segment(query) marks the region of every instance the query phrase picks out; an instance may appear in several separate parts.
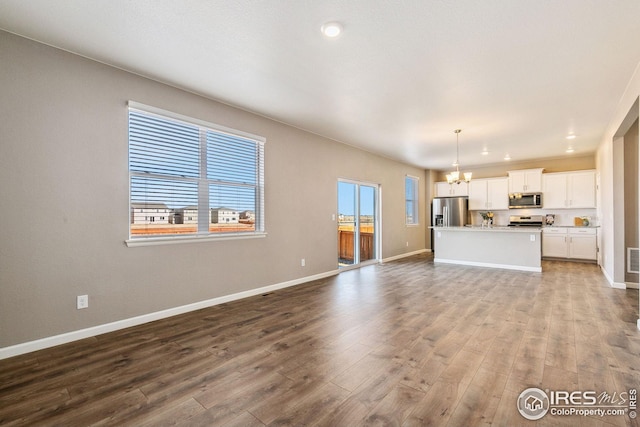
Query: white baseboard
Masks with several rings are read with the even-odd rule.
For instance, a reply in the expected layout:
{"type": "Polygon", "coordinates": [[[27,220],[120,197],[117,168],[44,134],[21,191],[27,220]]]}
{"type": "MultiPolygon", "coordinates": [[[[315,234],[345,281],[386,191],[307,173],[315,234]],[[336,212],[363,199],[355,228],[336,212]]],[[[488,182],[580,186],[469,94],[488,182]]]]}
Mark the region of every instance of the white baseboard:
{"type": "Polygon", "coordinates": [[[626,289],[627,287],[625,283],[617,282],[615,282],[611,276],[610,277],[608,273],[601,265],[600,267],[602,272],[610,286],[615,289],[626,289]]]}
{"type": "Polygon", "coordinates": [[[419,250],[410,252],[382,259],[381,263],[384,263],[393,261],[412,256],[432,251],[429,249],[421,249],[419,250]]]}
{"type": "Polygon", "coordinates": [[[449,259],[434,258],[434,263],[441,263],[463,265],[481,267],[495,268],[513,270],[533,272],[542,272],[542,268],[540,267],[525,266],[515,265],[510,265],[489,263],[468,261],[453,260],[449,259]]]}
{"type": "Polygon", "coordinates": [[[610,277],[608,273],[602,265],[600,265],[601,272],[602,272],[610,286],[613,287],[613,283],[614,283],[613,279],[610,277]]]}
{"type": "Polygon", "coordinates": [[[626,289],[640,289],[640,287],[638,283],[632,282],[625,282],[626,289]]]}
{"type": "Polygon", "coordinates": [[[217,305],[277,290],[328,277],[338,274],[339,269],[275,284],[198,302],[138,316],[113,322],[40,339],[3,348],[0,348],[0,360],[59,345],[130,327],[217,305]]]}

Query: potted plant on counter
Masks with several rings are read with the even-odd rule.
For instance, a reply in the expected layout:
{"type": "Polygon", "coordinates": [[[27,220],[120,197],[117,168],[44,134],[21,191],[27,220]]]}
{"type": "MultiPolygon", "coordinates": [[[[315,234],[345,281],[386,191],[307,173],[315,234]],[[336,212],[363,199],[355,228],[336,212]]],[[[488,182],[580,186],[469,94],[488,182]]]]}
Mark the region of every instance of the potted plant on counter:
{"type": "Polygon", "coordinates": [[[481,212],[481,217],[482,215],[483,221],[482,226],[491,226],[493,223],[493,219],[494,215],[493,212],[489,211],[487,212],[481,212]]]}

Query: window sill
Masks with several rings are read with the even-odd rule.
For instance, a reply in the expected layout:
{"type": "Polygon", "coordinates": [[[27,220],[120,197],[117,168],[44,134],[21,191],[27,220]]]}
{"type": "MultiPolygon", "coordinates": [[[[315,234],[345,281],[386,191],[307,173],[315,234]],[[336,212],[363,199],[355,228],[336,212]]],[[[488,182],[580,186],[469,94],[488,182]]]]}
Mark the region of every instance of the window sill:
{"type": "Polygon", "coordinates": [[[129,239],[124,241],[127,247],[155,246],[159,245],[178,244],[200,242],[205,242],[229,240],[252,239],[259,238],[263,238],[267,236],[267,232],[260,232],[256,233],[227,233],[223,235],[207,235],[197,236],[199,235],[183,236],[161,237],[129,239]]]}

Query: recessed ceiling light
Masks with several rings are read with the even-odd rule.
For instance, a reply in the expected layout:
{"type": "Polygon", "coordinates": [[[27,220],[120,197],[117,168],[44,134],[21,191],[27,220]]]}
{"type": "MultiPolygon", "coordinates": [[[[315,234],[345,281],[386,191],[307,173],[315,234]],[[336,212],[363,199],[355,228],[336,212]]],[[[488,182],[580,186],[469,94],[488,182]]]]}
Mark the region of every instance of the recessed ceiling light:
{"type": "Polygon", "coordinates": [[[576,138],[576,135],[574,134],[570,134],[566,136],[566,139],[571,140],[576,138]]]}
{"type": "Polygon", "coordinates": [[[511,158],[509,154],[506,154],[504,158],[505,161],[507,161],[511,160],[511,158]]]}
{"type": "Polygon", "coordinates": [[[569,147],[566,149],[566,153],[572,153],[574,152],[574,148],[573,147],[569,147]]]}
{"type": "Polygon", "coordinates": [[[342,27],[339,23],[335,22],[329,22],[322,25],[321,30],[321,31],[326,37],[330,38],[334,38],[338,37],[341,33],[342,31],[342,27]]]}
{"type": "Polygon", "coordinates": [[[488,150],[485,147],[481,153],[481,155],[485,156],[489,154],[488,150]]]}

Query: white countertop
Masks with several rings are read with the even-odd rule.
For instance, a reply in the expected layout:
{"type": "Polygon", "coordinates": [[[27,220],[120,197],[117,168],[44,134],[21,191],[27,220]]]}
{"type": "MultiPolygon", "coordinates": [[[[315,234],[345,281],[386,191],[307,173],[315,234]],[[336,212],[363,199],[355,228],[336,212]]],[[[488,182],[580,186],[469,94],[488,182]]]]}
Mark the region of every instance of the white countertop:
{"type": "Polygon", "coordinates": [[[601,227],[599,226],[585,226],[563,225],[545,226],[541,227],[523,226],[516,226],[494,225],[490,226],[472,225],[466,225],[464,226],[453,226],[449,227],[439,226],[429,226],[430,229],[462,231],[497,231],[506,232],[504,231],[513,232],[533,232],[540,231],[543,229],[558,229],[562,228],[579,229],[596,229],[601,227]]]}
{"type": "Polygon", "coordinates": [[[522,226],[518,227],[508,226],[502,226],[498,225],[487,227],[489,226],[470,225],[465,226],[446,227],[442,226],[435,226],[429,227],[435,230],[450,231],[477,232],[497,232],[520,233],[540,233],[542,229],[539,227],[522,226]]]}
{"type": "Polygon", "coordinates": [[[598,228],[601,226],[595,225],[584,226],[568,225],[552,225],[550,226],[548,225],[543,228],[586,228],[590,229],[591,228],[598,228]]]}

